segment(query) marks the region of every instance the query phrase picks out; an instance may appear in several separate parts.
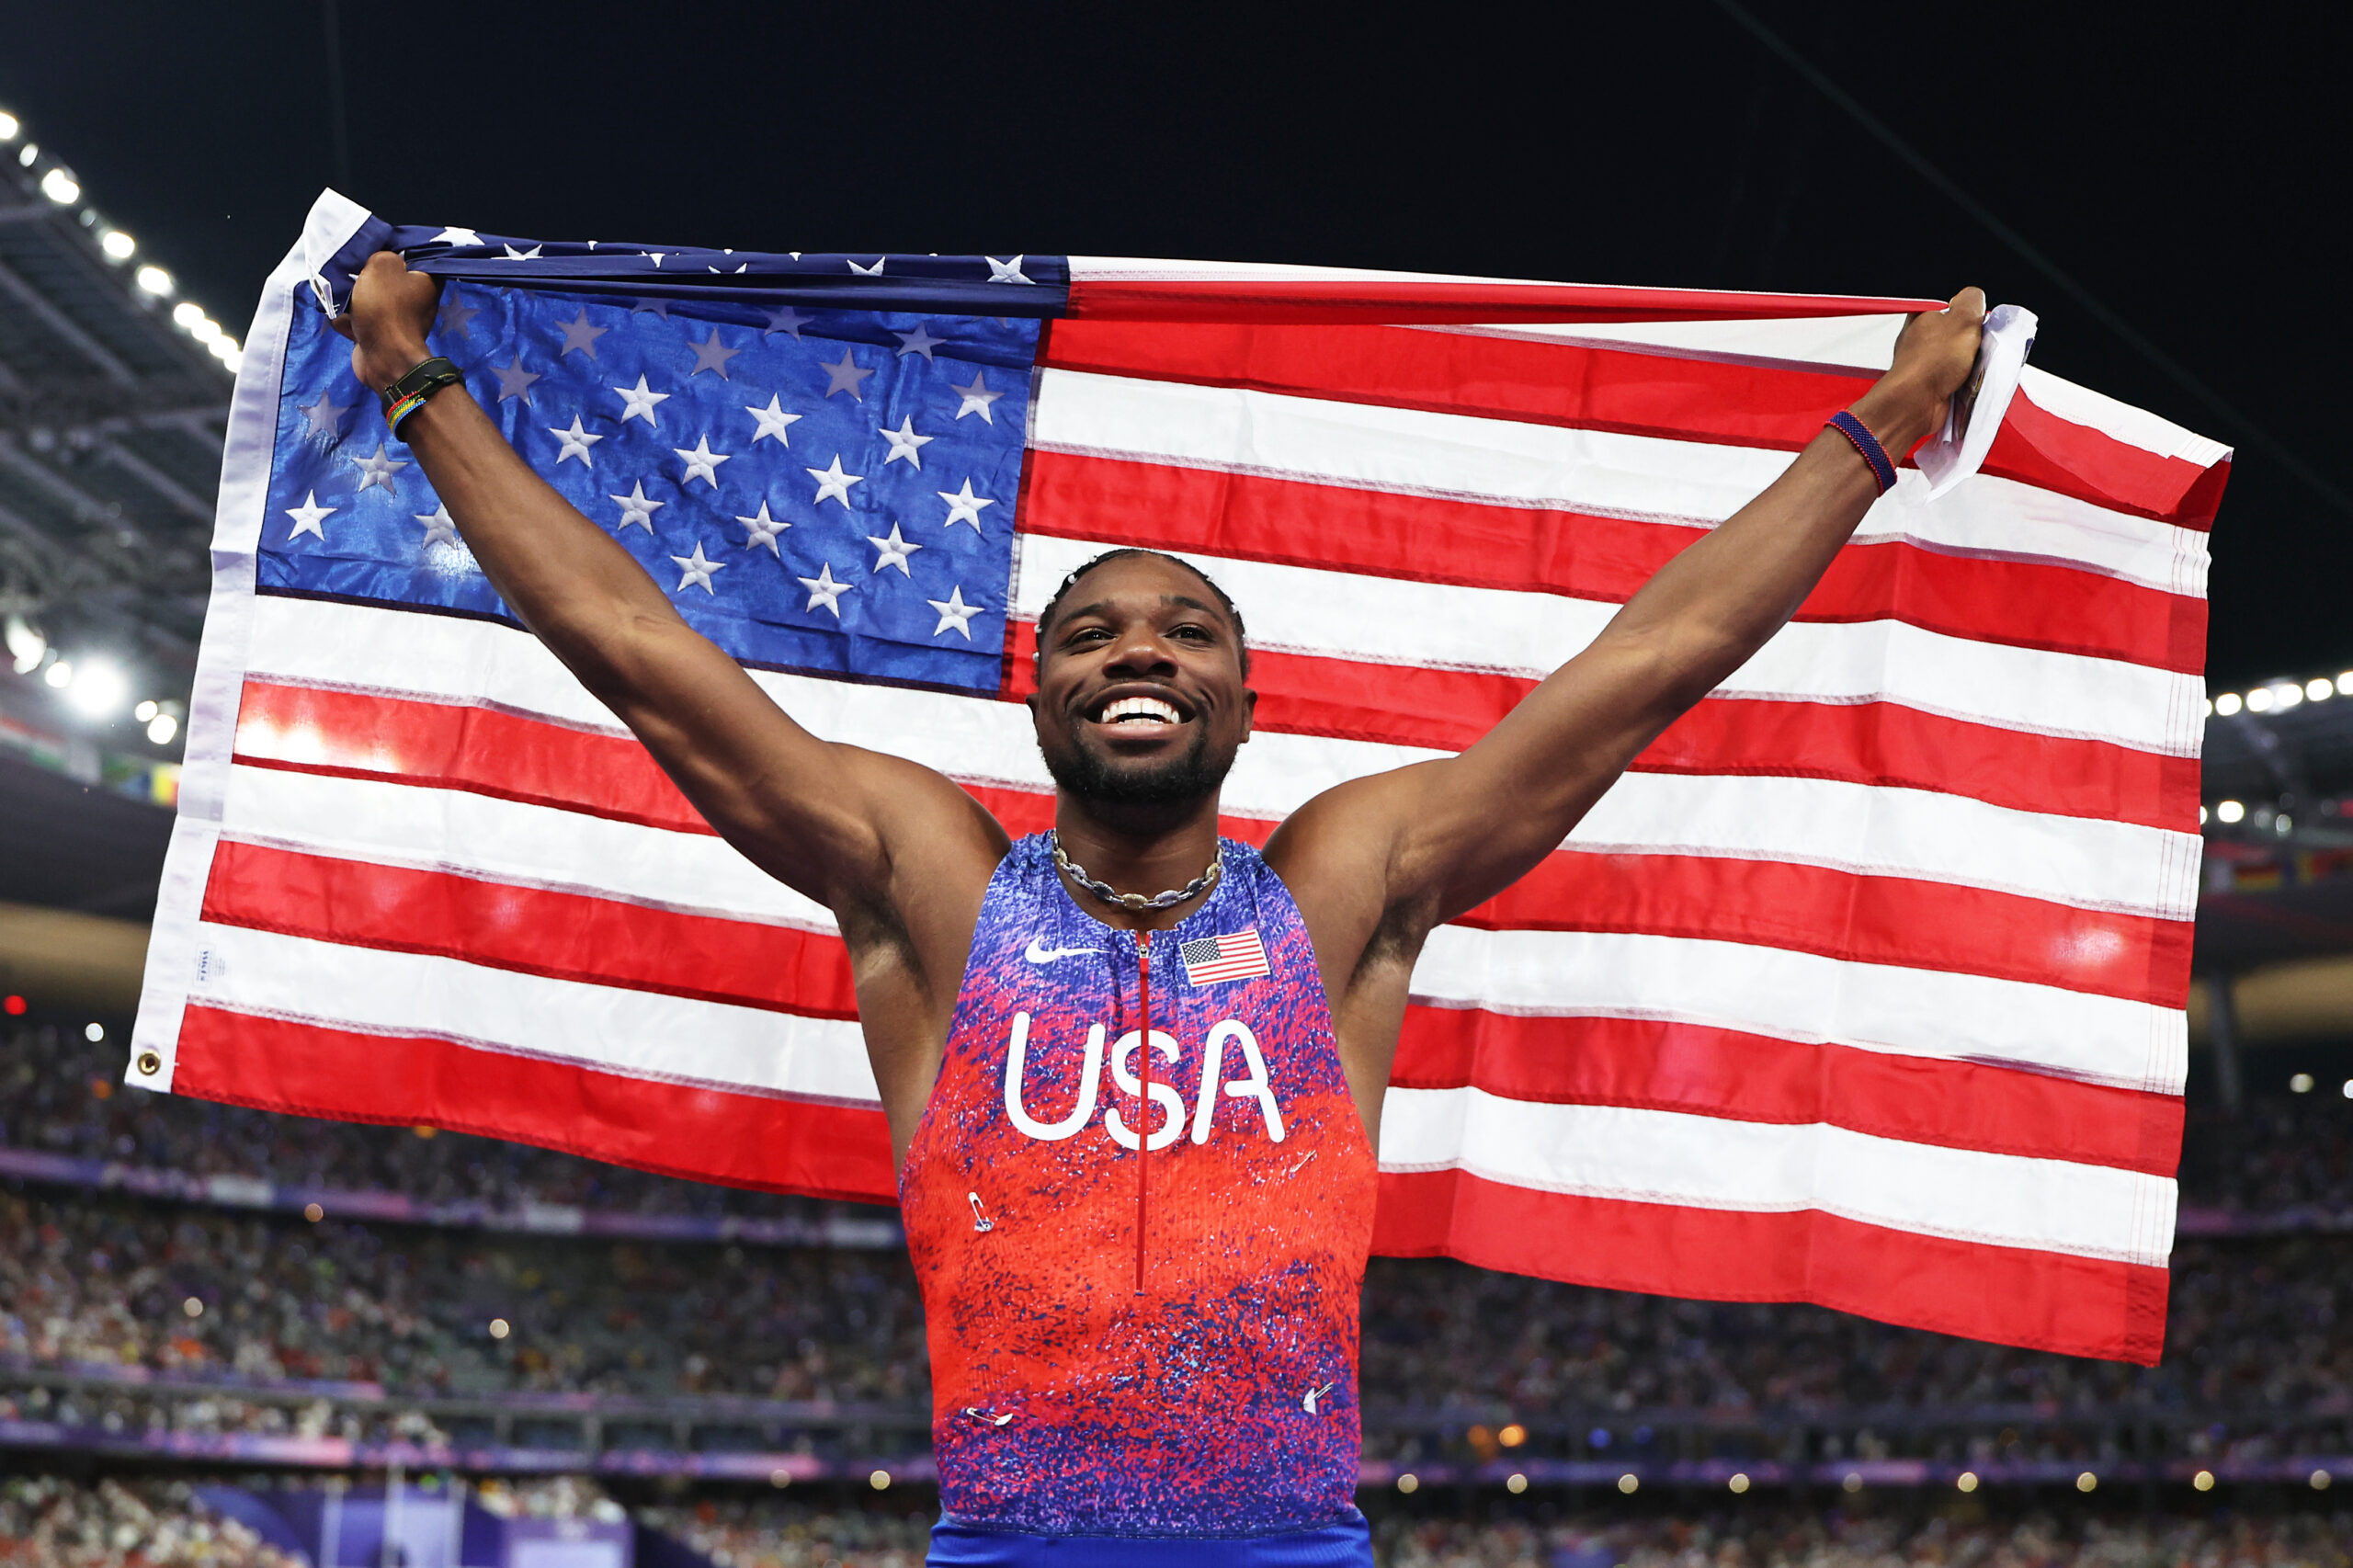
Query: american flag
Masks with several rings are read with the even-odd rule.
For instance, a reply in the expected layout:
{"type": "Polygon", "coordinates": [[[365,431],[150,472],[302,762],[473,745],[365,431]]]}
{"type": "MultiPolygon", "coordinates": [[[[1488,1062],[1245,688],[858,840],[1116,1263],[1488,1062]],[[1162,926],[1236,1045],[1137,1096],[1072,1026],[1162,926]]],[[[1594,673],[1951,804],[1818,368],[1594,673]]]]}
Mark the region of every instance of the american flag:
{"type": "Polygon", "coordinates": [[[1255,926],[1243,931],[1187,941],[1178,949],[1189,983],[1197,987],[1271,974],[1264,946],[1255,926]]]}
{"type": "MultiPolygon", "coordinates": [[[[642,560],[685,614],[819,734],[910,756],[959,779],[1018,835],[1049,824],[1051,789],[1025,713],[1036,612],[1071,565],[1118,543],[1183,551],[1235,596],[1252,628],[1257,728],[1225,789],[1223,831],[1256,842],[1322,789],[1466,745],[1594,634],[1655,567],[1749,499],[1884,365],[1911,301],[1699,293],[1250,266],[1040,257],[780,256],[557,244],[386,224],[330,194],[262,297],[236,393],[181,804],[130,1068],[133,1084],[309,1114],[473,1130],[713,1181],[889,1202],[894,1176],[832,915],[760,874],[709,831],[637,744],[504,609],[325,324],[367,253],[393,245],[447,281],[438,345],[535,468],[642,560]]],[[[1606,1286],[1733,1300],[1804,1300],[1960,1335],[2148,1361],[2161,1346],[2182,1111],[2209,527],[2229,464],[2223,448],[2094,392],[2031,370],[1984,472],[1932,504],[1908,469],[1787,630],[1645,753],[1557,853],[1510,891],[1432,935],[1419,960],[1381,1128],[1379,1247],[1606,1286]]]]}

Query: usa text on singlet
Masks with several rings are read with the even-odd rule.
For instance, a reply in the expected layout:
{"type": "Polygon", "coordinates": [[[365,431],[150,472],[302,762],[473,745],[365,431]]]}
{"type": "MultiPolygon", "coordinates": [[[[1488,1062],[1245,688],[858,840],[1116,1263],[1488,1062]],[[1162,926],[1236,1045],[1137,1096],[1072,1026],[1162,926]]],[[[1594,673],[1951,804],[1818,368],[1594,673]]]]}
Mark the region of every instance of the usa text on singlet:
{"type": "Polygon", "coordinates": [[[1046,837],[1017,842],[988,885],[939,1077],[900,1176],[904,1221],[926,1304],[935,1393],[934,1433],[944,1517],[962,1524],[1054,1535],[1246,1535],[1311,1528],[1351,1518],[1361,1438],[1357,1383],[1358,1313],[1376,1190],[1375,1162],[1341,1069],[1325,995],[1296,903],[1254,848],[1225,840],[1222,882],[1177,927],[1148,937],[1107,926],[1077,906],[1057,875],[1046,837]],[[1152,1047],[1147,1108],[1138,1017],[1148,958],[1152,1047]]]}

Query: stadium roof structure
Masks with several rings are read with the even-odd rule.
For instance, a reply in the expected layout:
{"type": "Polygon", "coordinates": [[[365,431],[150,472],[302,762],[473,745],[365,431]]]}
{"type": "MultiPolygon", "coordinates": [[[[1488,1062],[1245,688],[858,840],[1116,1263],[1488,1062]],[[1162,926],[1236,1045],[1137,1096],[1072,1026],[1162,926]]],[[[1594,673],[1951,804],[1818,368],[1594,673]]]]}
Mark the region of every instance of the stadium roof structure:
{"type": "Polygon", "coordinates": [[[31,139],[16,117],[0,112],[0,611],[40,631],[51,654],[97,638],[183,686],[192,667],[209,586],[208,544],[238,346],[194,303],[176,299],[176,281],[89,200],[70,168],[31,139]]]}

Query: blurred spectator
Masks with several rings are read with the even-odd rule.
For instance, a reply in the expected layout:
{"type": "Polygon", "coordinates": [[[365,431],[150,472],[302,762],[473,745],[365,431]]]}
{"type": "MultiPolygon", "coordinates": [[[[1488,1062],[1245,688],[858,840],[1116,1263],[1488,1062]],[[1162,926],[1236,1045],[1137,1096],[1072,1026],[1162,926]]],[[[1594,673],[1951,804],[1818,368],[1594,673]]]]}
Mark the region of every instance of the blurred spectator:
{"type": "Polygon", "coordinates": [[[186,1563],[218,1568],[308,1568],[306,1564],[267,1545],[238,1521],[213,1517],[194,1501],[192,1487],[184,1483],[105,1480],[92,1486],[51,1476],[12,1477],[0,1483],[0,1564],[24,1564],[30,1568],[176,1568],[186,1563]]]}

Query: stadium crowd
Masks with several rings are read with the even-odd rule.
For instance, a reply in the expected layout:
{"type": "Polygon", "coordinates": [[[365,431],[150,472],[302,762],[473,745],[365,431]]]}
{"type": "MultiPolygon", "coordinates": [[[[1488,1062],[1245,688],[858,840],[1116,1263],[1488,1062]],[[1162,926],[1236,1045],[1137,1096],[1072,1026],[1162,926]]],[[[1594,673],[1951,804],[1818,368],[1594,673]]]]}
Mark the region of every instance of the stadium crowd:
{"type": "Polygon", "coordinates": [[[30,1568],[308,1568],[307,1564],[269,1546],[239,1521],[213,1517],[196,1501],[193,1487],[185,1482],[106,1480],[88,1485],[50,1474],[0,1480],[0,1563],[30,1568]]]}

